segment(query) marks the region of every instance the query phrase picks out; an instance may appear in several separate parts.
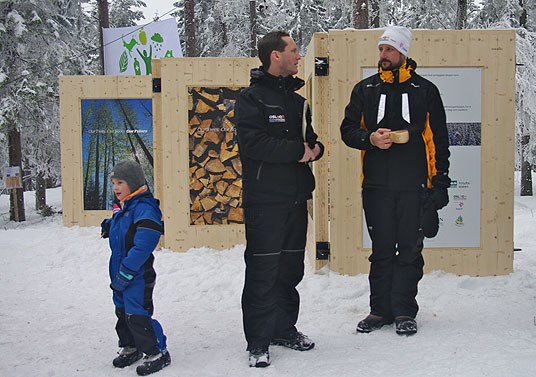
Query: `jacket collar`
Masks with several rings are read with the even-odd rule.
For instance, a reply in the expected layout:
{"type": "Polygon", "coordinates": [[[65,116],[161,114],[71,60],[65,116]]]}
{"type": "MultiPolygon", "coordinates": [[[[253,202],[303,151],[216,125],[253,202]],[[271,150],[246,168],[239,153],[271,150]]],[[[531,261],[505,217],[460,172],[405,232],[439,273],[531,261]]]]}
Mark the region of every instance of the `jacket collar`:
{"type": "Polygon", "coordinates": [[[148,192],[148,187],[147,185],[143,185],[138,189],[127,196],[120,202],[120,206],[124,208],[125,204],[133,198],[137,196],[141,196],[145,193],[148,192]]]}
{"type": "Polygon", "coordinates": [[[401,67],[397,69],[393,70],[383,70],[380,65],[378,70],[381,80],[386,83],[402,83],[410,79],[412,74],[411,72],[415,70],[417,66],[416,62],[409,58],[406,58],[401,67]]]}
{"type": "Polygon", "coordinates": [[[305,83],[303,80],[297,77],[293,76],[282,77],[282,76],[277,77],[270,74],[262,67],[256,68],[251,70],[250,75],[250,84],[252,85],[256,83],[274,88],[276,90],[283,90],[286,92],[291,92],[296,91],[303,87],[305,83]]]}

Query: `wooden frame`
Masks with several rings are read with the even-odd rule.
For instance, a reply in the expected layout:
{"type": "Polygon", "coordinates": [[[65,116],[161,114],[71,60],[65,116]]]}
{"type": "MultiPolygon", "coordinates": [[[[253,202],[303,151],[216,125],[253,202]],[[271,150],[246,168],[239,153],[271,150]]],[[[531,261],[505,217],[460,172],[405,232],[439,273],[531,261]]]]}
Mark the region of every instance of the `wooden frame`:
{"type": "MultiPolygon", "coordinates": [[[[513,269],[513,186],[515,107],[515,32],[511,30],[413,30],[412,44],[410,56],[415,59],[420,67],[478,67],[482,69],[482,115],[481,224],[479,248],[437,248],[424,250],[427,271],[438,269],[454,273],[480,276],[509,274],[513,269]]],[[[340,138],[339,129],[353,86],[361,79],[362,68],[375,67],[377,63],[377,42],[382,30],[356,30],[340,31],[334,30],[329,33],[330,74],[329,78],[330,110],[330,193],[331,205],[330,230],[331,252],[330,269],[345,274],[368,273],[370,249],[362,249],[362,213],[359,174],[361,170],[359,152],[346,147],[340,138]]]]}
{"type": "Polygon", "coordinates": [[[185,251],[193,247],[207,247],[219,249],[229,248],[235,244],[245,244],[244,224],[208,225],[190,225],[189,164],[188,103],[188,87],[249,87],[249,70],[258,65],[258,60],[253,58],[192,58],[172,59],[162,59],[155,74],[160,75],[162,84],[161,103],[161,123],[163,138],[162,175],[165,180],[162,206],[165,219],[165,246],[176,251],[185,251]]]}
{"type": "MultiPolygon", "coordinates": [[[[111,216],[111,211],[101,210],[84,210],[82,171],[82,148],[81,103],[82,99],[113,99],[152,98],[151,76],[61,76],[60,81],[60,112],[62,187],[62,201],[63,221],[65,225],[94,226],[99,225],[104,218],[111,216]]],[[[153,129],[153,150],[155,154],[155,191],[159,189],[157,184],[160,180],[157,174],[158,159],[156,155],[160,141],[160,134],[153,129]]]]}

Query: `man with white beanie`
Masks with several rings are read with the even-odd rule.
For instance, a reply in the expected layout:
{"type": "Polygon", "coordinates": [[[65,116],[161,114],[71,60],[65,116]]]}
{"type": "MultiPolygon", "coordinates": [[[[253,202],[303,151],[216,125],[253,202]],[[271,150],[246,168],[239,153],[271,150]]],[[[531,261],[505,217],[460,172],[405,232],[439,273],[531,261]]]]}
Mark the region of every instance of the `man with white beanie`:
{"type": "Polygon", "coordinates": [[[368,231],[372,241],[372,253],[369,259],[371,263],[369,275],[370,293],[370,314],[356,325],[359,333],[368,333],[394,322],[398,335],[414,335],[417,331],[416,317],[419,307],[416,300],[418,283],[423,275],[424,260],[422,254],[424,237],[433,238],[438,230],[437,210],[448,204],[448,188],[451,182],[448,174],[450,154],[445,112],[438,88],[432,83],[415,72],[417,65],[408,55],[411,41],[411,30],[400,26],[388,26],[378,40],[379,57],[378,72],[355,85],[340,128],[342,138],[347,146],[362,150],[362,199],[368,231]]]}

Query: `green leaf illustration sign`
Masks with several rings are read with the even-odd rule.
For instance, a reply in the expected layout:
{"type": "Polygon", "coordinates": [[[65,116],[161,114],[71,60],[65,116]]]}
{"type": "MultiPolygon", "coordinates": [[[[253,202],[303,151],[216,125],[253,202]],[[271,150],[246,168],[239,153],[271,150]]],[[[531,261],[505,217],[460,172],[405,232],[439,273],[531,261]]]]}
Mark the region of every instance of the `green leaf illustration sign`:
{"type": "Polygon", "coordinates": [[[163,43],[164,40],[160,33],[154,33],[151,38],[151,40],[153,40],[155,42],[159,43],[163,43]]]}
{"type": "Polygon", "coordinates": [[[125,50],[121,55],[119,62],[119,69],[121,73],[126,71],[128,67],[128,56],[125,50]]]}

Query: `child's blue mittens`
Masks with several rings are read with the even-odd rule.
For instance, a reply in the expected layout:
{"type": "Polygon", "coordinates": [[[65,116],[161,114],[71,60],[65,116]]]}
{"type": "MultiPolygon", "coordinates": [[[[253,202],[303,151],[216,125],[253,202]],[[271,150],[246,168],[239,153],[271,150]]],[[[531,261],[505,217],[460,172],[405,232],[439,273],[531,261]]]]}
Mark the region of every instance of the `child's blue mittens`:
{"type": "Polygon", "coordinates": [[[116,275],[112,280],[111,285],[110,283],[110,288],[115,291],[121,292],[125,290],[134,278],[136,276],[136,272],[129,269],[122,264],[121,264],[119,272],[116,275]]]}

